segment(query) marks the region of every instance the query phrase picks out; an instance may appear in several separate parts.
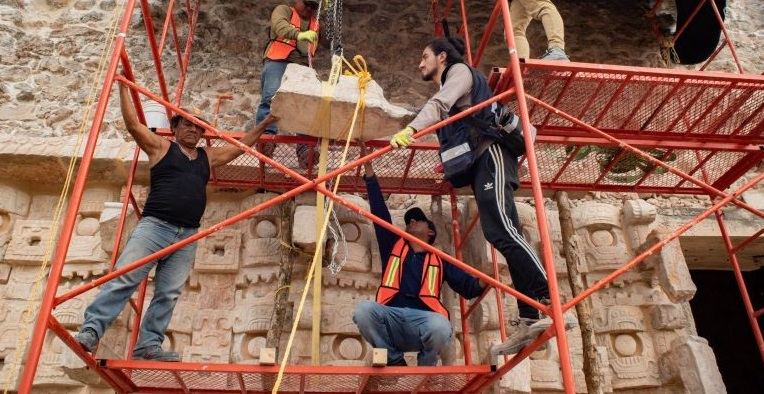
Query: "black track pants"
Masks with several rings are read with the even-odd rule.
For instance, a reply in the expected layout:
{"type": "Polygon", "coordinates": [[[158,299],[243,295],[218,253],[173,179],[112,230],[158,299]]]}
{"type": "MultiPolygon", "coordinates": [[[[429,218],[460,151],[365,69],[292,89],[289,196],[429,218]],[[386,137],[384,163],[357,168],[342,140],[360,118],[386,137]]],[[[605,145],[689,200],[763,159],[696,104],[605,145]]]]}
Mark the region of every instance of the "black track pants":
{"type": "MultiPolygon", "coordinates": [[[[519,221],[513,197],[513,190],[518,186],[517,173],[517,159],[498,143],[494,143],[478,158],[473,168],[474,176],[472,186],[479,210],[481,224],[485,237],[506,259],[515,288],[522,293],[534,299],[548,298],[548,288],[546,274],[542,263],[530,245],[525,241],[520,231],[519,221]]],[[[527,318],[539,318],[539,311],[523,302],[518,302],[520,316],[527,318]]]]}

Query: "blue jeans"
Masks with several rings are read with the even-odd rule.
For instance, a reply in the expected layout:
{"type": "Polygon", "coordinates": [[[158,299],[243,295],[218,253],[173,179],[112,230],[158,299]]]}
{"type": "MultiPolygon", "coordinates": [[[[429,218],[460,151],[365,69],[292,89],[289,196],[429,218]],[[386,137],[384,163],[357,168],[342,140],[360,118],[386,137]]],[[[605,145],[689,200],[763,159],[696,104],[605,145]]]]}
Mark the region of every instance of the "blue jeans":
{"type": "MultiPolygon", "coordinates": [[[[287,60],[277,61],[266,59],[264,61],[261,79],[261,91],[262,97],[256,113],[256,124],[259,124],[270,112],[272,98],[280,87],[282,78],[289,63],[287,60]]],[[[266,129],[265,134],[278,134],[278,129],[275,124],[271,124],[266,129]]]]}
{"type": "MultiPolygon", "coordinates": [[[[134,350],[140,350],[161,346],[165,332],[170,322],[176,302],[182,291],[193,264],[197,243],[194,242],[174,252],[114,279],[106,283],[98,295],[85,311],[85,319],[80,331],[86,328],[93,329],[100,340],[108,327],[122,311],[125,305],[140,283],[156,265],[154,281],[155,291],[141,323],[139,338],[134,350]]],[[[151,254],[197,233],[199,229],[177,226],[153,217],[143,217],[128,240],[124,249],[117,261],[115,269],[123,267],[151,254]]]]}
{"type": "Polygon", "coordinates": [[[417,366],[433,366],[437,364],[440,352],[450,345],[453,338],[453,329],[448,319],[436,312],[409,308],[389,307],[370,300],[364,300],[357,305],[354,312],[353,319],[364,339],[374,347],[387,349],[388,359],[388,365],[398,365],[404,361],[404,352],[418,351],[417,366]]]}

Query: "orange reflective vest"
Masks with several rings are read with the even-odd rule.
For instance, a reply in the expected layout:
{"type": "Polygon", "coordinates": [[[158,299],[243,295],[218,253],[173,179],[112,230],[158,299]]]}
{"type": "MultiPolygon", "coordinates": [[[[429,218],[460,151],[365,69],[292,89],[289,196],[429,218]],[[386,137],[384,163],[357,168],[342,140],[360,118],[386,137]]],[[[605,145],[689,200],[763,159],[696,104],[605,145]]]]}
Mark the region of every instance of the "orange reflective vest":
{"type": "MultiPolygon", "coordinates": [[[[285,60],[289,56],[291,52],[295,50],[297,45],[296,40],[293,40],[280,37],[271,40],[271,44],[265,55],[266,59],[277,60],[285,60]]],[[[301,26],[301,20],[295,8],[291,6],[292,14],[290,23],[299,30],[301,26]]],[[[319,24],[316,18],[312,17],[309,23],[309,29],[318,32],[319,28],[319,24]]],[[[316,50],[316,45],[311,43],[309,46],[310,55],[314,57],[316,50]]]]}
{"type": "MultiPolygon", "coordinates": [[[[441,287],[443,280],[443,272],[441,259],[437,256],[431,253],[427,253],[423,267],[419,297],[432,311],[442,314],[448,319],[449,313],[440,300],[441,287]]],[[[405,261],[410,248],[402,237],[395,243],[382,278],[382,282],[377,292],[376,301],[381,304],[385,305],[393,299],[400,289],[400,282],[402,271],[401,265],[405,261]]]]}

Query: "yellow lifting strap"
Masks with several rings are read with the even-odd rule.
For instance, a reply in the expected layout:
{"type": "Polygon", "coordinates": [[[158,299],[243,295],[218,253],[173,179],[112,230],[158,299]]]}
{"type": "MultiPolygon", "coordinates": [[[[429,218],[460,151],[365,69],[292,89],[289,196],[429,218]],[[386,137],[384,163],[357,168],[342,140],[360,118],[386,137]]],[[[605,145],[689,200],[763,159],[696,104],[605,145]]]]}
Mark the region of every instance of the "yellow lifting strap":
{"type": "MultiPolygon", "coordinates": [[[[328,132],[330,125],[330,106],[334,87],[339,79],[343,61],[358,79],[359,97],[352,119],[346,131],[341,135],[347,135],[345,146],[341,157],[340,166],[345,164],[356,123],[358,122],[363,131],[363,125],[365,105],[365,93],[367,84],[371,81],[371,75],[368,71],[365,60],[358,54],[353,59],[358,69],[354,68],[343,58],[334,55],[329,81],[324,84],[323,95],[323,100],[317,116],[319,125],[323,125],[319,167],[319,176],[326,173],[328,145],[328,132]]],[[[316,249],[306,279],[306,285],[303,290],[298,307],[293,319],[293,324],[272,392],[274,394],[278,392],[289,357],[298,324],[305,302],[309,288],[309,284],[313,279],[314,289],[312,360],[313,364],[318,364],[320,355],[317,350],[320,343],[316,337],[320,334],[320,306],[321,270],[317,268],[321,259],[323,250],[322,246],[334,200],[329,201],[328,207],[324,208],[324,197],[322,193],[317,193],[317,223],[317,227],[316,249]]],[[[332,193],[337,193],[341,178],[341,174],[334,180],[332,193]]]]}

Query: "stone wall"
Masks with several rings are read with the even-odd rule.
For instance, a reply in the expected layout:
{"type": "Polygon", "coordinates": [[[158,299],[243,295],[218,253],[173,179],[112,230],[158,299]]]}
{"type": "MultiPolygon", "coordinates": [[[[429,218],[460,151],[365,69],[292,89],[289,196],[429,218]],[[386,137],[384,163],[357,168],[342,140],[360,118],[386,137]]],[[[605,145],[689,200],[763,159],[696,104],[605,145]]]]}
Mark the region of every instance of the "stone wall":
{"type": "MultiPolygon", "coordinates": [[[[2,300],[0,381],[15,385],[24,333],[21,322],[39,277],[39,263],[46,260],[55,207],[76,135],[89,125],[98,89],[100,57],[121,1],[0,0],[0,64],[0,154],[7,164],[0,171],[0,287],[2,300]]],[[[272,300],[279,288],[276,276],[281,256],[293,256],[295,267],[288,301],[295,302],[304,286],[312,231],[292,234],[303,240],[299,250],[284,249],[278,239],[284,206],[277,205],[200,242],[195,267],[168,331],[166,346],[182,353],[183,361],[257,363],[270,323],[272,300]]],[[[593,297],[599,356],[609,367],[604,372],[608,392],[719,392],[723,390],[711,349],[696,334],[687,302],[695,292],[686,270],[700,254],[688,247],[693,238],[685,237],[667,248],[593,297]]],[[[224,103],[217,119],[222,129],[240,130],[251,118],[259,99],[260,58],[268,16],[276,1],[215,1],[203,2],[182,103],[211,117],[219,94],[233,94],[233,99],[224,103]]],[[[390,101],[411,108],[420,107],[433,91],[415,71],[423,47],[431,37],[430,3],[399,0],[386,1],[345,1],[345,55],[362,54],[390,101]]],[[[593,193],[574,203],[574,226],[586,250],[585,283],[590,286],[676,226],[697,209],[711,204],[707,199],[666,196],[593,193]]],[[[110,103],[102,130],[94,168],[77,222],[58,294],[105,274],[114,244],[116,215],[134,145],[124,131],[116,105],[110,103]]],[[[340,208],[337,215],[348,241],[338,249],[345,265],[337,276],[325,271],[321,344],[322,364],[359,366],[368,362],[371,350],[360,338],[349,316],[356,301],[373,297],[381,269],[370,222],[340,208]]],[[[660,54],[646,18],[646,1],[596,0],[585,2],[556,0],[566,23],[567,50],[574,61],[660,67],[660,54]]],[[[36,381],[40,392],[94,393],[109,392],[56,337],[48,334],[36,381]]],[[[727,22],[746,71],[759,74],[764,66],[764,3],[757,0],[728,0],[727,22]]],[[[561,390],[556,347],[533,354],[501,382],[500,392],[545,392],[561,390]]],[[[208,226],[273,196],[249,190],[212,189],[202,226],[208,226]]],[[[450,205],[429,198],[403,195],[390,197],[394,220],[401,225],[403,210],[416,204],[431,213],[439,227],[439,247],[452,253],[448,232],[450,205]]],[[[488,297],[471,323],[473,360],[485,360],[487,348],[499,338],[495,299],[488,297]]],[[[158,91],[152,64],[142,31],[142,20],[137,12],[132,20],[127,49],[140,82],[158,91]]],[[[133,318],[126,313],[109,330],[100,356],[123,355],[133,318]]],[[[90,291],[59,307],[54,314],[72,332],[82,322],[82,311],[95,294],[90,291]]],[[[290,363],[309,364],[311,310],[301,315],[290,363]]],[[[480,233],[474,232],[465,258],[487,273],[490,256],[480,233]]],[[[532,205],[522,198],[519,205],[525,238],[538,248],[539,240],[532,205]]],[[[308,194],[296,198],[293,219],[300,224],[314,222],[315,198],[308,194]]],[[[549,219],[561,282],[566,283],[558,218],[551,203],[549,219]]],[[[480,2],[469,2],[473,35],[487,20],[491,9],[480,2]]],[[[484,63],[490,66],[507,64],[497,31],[484,63]]],[[[463,363],[461,323],[456,318],[457,340],[443,362],[447,364],[463,363]]],[[[168,81],[178,80],[173,47],[170,43],[162,56],[168,81]]],[[[570,333],[575,369],[580,372],[582,350],[577,329],[570,333]]],[[[534,57],[544,49],[543,33],[538,25],[529,30],[534,57]]],[[[142,157],[135,191],[139,199],[145,199],[146,163],[142,157]]],[[[472,200],[459,200],[463,228],[476,209],[472,200]]],[[[151,1],[154,20],[160,30],[166,1],[151,1]]],[[[727,71],[735,70],[726,51],[712,69],[727,71]]],[[[692,236],[707,240],[718,233],[710,226],[692,236]]],[[[763,201],[761,186],[748,194],[747,202],[763,201]]],[[[329,60],[319,55],[315,67],[325,76],[329,60]]],[[[513,299],[504,297],[510,318],[517,314],[513,299]]],[[[586,392],[581,373],[577,373],[577,392],[586,392]]],[[[454,312],[459,306],[451,293],[446,301],[454,312]]],[[[185,38],[186,24],[179,23],[181,38],[185,38]]],[[[743,214],[735,223],[748,223],[748,217],[743,214]]],[[[182,22],[186,14],[179,9],[175,13],[182,22]]],[[[706,259],[704,263],[719,266],[719,261],[706,259]]],[[[325,54],[329,43],[322,41],[321,49],[325,54]]],[[[501,276],[508,281],[505,264],[501,276]]]]}

